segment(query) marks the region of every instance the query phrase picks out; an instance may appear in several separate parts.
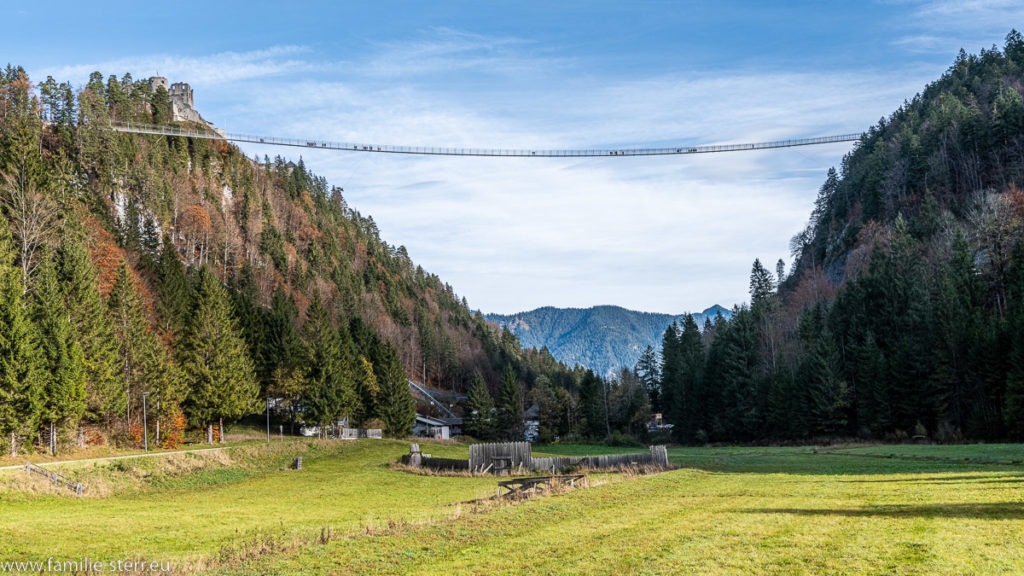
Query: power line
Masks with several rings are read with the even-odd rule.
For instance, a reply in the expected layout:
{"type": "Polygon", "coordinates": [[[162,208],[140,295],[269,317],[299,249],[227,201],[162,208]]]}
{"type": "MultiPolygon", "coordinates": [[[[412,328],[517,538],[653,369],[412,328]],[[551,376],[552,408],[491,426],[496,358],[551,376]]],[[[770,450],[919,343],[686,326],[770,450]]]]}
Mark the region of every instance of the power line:
{"type": "Polygon", "coordinates": [[[753,143],[645,148],[585,149],[509,149],[487,148],[432,147],[347,143],[308,139],[296,139],[228,133],[221,130],[212,131],[165,125],[161,126],[126,122],[111,122],[111,129],[119,132],[208,139],[339,151],[442,156],[516,157],[622,157],[696,154],[743,151],[806,146],[858,141],[861,134],[849,134],[753,143]]]}

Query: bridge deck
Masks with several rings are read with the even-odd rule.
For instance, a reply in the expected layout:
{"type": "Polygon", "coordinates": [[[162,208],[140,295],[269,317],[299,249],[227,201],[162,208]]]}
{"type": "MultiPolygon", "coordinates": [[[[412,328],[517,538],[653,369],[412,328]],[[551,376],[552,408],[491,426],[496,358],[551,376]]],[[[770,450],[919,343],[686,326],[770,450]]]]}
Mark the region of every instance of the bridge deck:
{"type": "Polygon", "coordinates": [[[511,149],[489,148],[428,147],[349,143],[307,139],[293,139],[277,137],[227,133],[173,126],[158,126],[134,123],[120,122],[111,124],[111,129],[119,132],[222,140],[251,143],[356,152],[367,152],[414,155],[511,157],[623,157],[697,154],[771,149],[859,141],[860,133],[753,143],[646,148],[596,149],[511,149]]]}

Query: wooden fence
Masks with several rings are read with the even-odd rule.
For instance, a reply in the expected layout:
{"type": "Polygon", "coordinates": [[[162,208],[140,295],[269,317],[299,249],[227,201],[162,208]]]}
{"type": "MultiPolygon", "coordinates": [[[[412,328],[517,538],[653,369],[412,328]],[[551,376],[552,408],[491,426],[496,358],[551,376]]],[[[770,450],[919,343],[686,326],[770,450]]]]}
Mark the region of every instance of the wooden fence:
{"type": "Polygon", "coordinates": [[[342,428],[339,435],[339,438],[344,439],[358,439],[363,438],[382,439],[383,437],[381,429],[364,429],[342,428]]]}
{"type": "Polygon", "coordinates": [[[599,456],[555,456],[548,458],[533,458],[533,470],[555,473],[573,468],[624,468],[632,466],[668,466],[668,450],[663,446],[651,446],[649,453],[623,454],[607,454],[599,456]]]}
{"type": "Polygon", "coordinates": [[[503,443],[475,444],[470,446],[468,466],[470,470],[483,472],[488,471],[498,474],[524,469],[532,469],[531,443],[525,442],[505,442],[503,443]]]}
{"type": "Polygon", "coordinates": [[[422,466],[440,470],[463,470],[501,475],[525,471],[541,471],[555,474],[568,470],[581,468],[600,469],[610,469],[643,466],[668,467],[667,450],[665,446],[651,446],[648,453],[641,453],[572,457],[533,457],[530,442],[508,442],[506,443],[474,444],[470,446],[469,460],[442,458],[434,458],[420,453],[418,444],[410,445],[410,454],[402,458],[403,463],[415,466],[422,466]]]}

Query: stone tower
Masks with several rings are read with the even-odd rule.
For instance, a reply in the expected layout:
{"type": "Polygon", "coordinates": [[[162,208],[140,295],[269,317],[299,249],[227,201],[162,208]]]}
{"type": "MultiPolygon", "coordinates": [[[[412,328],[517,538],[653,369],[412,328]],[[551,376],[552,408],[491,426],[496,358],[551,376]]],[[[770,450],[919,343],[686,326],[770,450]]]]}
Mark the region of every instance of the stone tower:
{"type": "Polygon", "coordinates": [[[169,90],[169,95],[172,102],[183,108],[193,109],[193,91],[189,84],[182,82],[177,82],[170,86],[169,90]]]}
{"type": "Polygon", "coordinates": [[[167,78],[158,76],[154,76],[149,78],[150,87],[152,92],[156,92],[159,87],[162,87],[166,90],[168,87],[168,82],[167,78]]]}

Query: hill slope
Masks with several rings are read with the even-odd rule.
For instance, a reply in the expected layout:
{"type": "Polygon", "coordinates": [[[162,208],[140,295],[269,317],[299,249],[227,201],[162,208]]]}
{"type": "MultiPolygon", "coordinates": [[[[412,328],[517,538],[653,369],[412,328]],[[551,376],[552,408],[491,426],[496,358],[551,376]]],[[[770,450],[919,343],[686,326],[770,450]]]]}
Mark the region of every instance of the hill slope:
{"type": "Polygon", "coordinates": [[[9,65],[0,72],[0,328],[0,355],[8,359],[0,371],[0,437],[40,443],[40,430],[68,445],[75,429],[85,423],[114,440],[138,442],[142,435],[143,398],[150,399],[149,427],[162,420],[165,444],[172,439],[168,424],[207,428],[262,410],[265,398],[278,398],[279,418],[327,424],[344,418],[407,435],[415,414],[404,375],[411,374],[449,390],[465,390],[473,379],[497,388],[498,374],[511,373],[514,382],[531,382],[542,373],[566,387],[573,376],[550,358],[522,351],[472,311],[448,284],[414,264],[406,248],[381,240],[375,221],[347,204],[340,190],[309,171],[301,160],[247,158],[238,148],[223,141],[116,133],[108,128],[113,120],[167,125],[180,115],[164,83],[93,73],[82,91],[50,78],[35,86],[23,69],[9,65]]]}
{"type": "Polygon", "coordinates": [[[695,442],[797,438],[831,435],[901,439],[917,435],[941,440],[1024,438],[1024,144],[1024,36],[1012,30],[1003,49],[982,50],[977,56],[961,52],[945,74],[866,132],[838,168],[829,171],[816,200],[807,227],[794,237],[790,247],[796,259],[791,276],[779,280],[756,259],[751,270],[751,306],[741,308],[708,339],[693,327],[666,338],[660,386],[660,406],[679,440],[695,442]]]}
{"type": "MultiPolygon", "coordinates": [[[[622,367],[633,367],[646,347],[660,348],[663,333],[672,323],[681,321],[685,316],[634,311],[616,306],[598,306],[589,308],[566,308],[544,307],[527,312],[509,315],[487,314],[485,319],[507,328],[518,337],[523,347],[540,349],[547,348],[556,359],[570,366],[577,364],[593,370],[600,376],[612,376],[622,367]]],[[[718,313],[727,318],[732,314],[723,307],[716,305],[692,316],[699,325],[703,326],[705,319],[713,319],[718,313]]]]}

